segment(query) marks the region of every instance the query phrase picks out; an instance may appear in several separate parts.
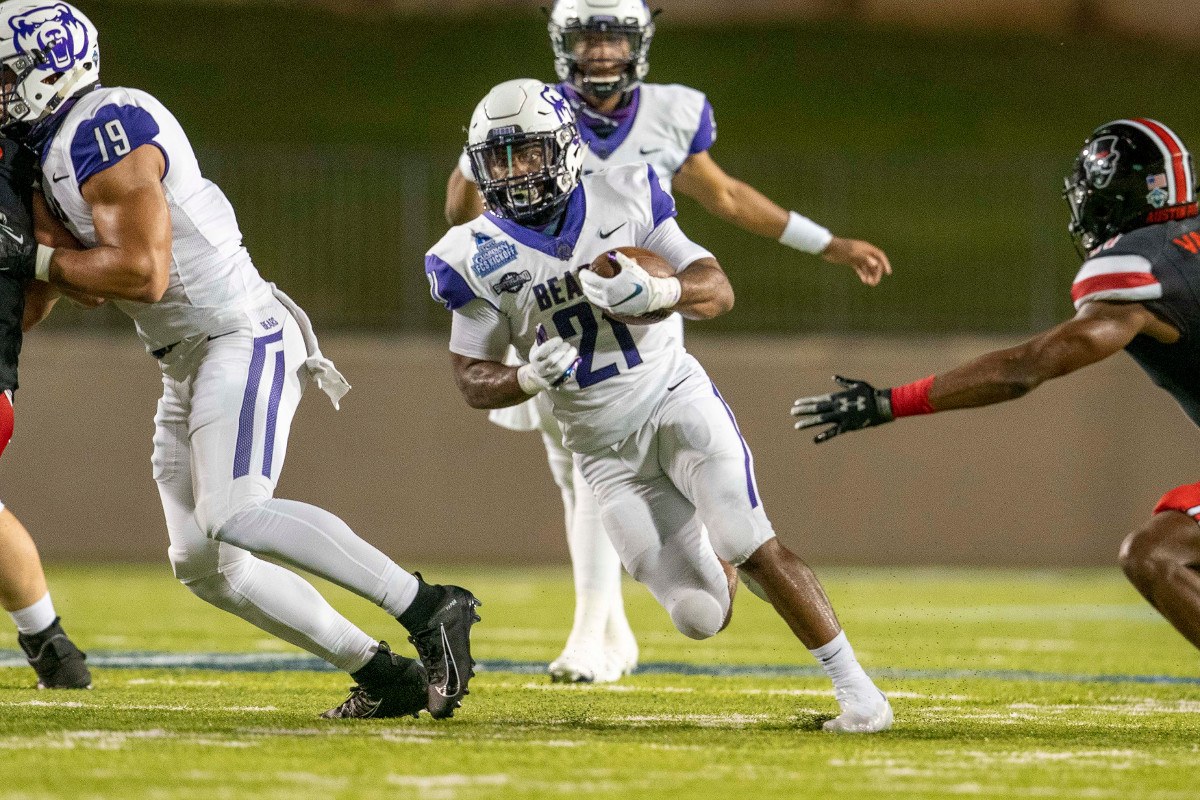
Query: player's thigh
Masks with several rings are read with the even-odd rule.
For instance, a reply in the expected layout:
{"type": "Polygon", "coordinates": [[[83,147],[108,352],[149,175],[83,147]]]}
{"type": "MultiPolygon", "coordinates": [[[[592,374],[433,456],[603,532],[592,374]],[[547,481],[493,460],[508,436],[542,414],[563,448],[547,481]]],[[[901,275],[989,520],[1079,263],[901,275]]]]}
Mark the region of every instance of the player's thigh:
{"type": "Polygon", "coordinates": [[[733,413],[712,384],[698,380],[687,392],[673,396],[661,415],[658,431],[659,441],[658,455],[662,468],[697,509],[701,520],[707,526],[713,547],[722,558],[738,565],[773,536],[774,532],[762,506],[754,473],[753,456],[740,431],[733,413]]]}
{"type": "Polygon", "coordinates": [[[198,508],[206,518],[216,513],[209,506],[226,509],[238,506],[242,500],[271,497],[284,460],[290,426],[303,391],[299,373],[306,353],[301,333],[289,316],[274,334],[255,337],[243,330],[208,341],[207,350],[192,381],[192,401],[189,420],[191,437],[193,477],[198,508]]]}
{"type": "Polygon", "coordinates": [[[577,463],[598,504],[603,525],[625,567],[637,579],[645,583],[649,573],[657,573],[665,569],[690,582],[721,568],[696,516],[696,509],[665,474],[649,478],[639,476],[613,452],[601,450],[601,454],[578,456],[577,463]]]}
{"type": "Polygon", "coordinates": [[[164,375],[164,392],[159,401],[155,421],[152,462],[153,474],[162,504],[170,544],[168,556],[176,577],[185,582],[195,581],[215,573],[219,567],[219,544],[207,538],[196,522],[191,465],[191,451],[188,413],[190,398],[187,384],[177,382],[164,375]]]}

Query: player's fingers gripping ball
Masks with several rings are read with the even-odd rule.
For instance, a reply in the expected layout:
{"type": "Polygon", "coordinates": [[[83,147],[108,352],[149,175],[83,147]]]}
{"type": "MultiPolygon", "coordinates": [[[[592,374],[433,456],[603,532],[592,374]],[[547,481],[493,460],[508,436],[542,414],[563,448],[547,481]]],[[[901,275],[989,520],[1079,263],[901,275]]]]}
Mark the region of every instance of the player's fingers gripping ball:
{"type": "Polygon", "coordinates": [[[519,368],[517,372],[518,383],[527,394],[533,395],[548,389],[558,388],[573,376],[579,360],[579,355],[576,347],[557,336],[549,339],[543,326],[539,324],[536,336],[536,342],[529,352],[529,363],[519,368]]]}
{"type": "Polygon", "coordinates": [[[641,248],[623,247],[601,253],[592,263],[580,271],[579,279],[585,295],[590,302],[604,310],[609,316],[627,324],[651,324],[667,318],[679,300],[681,288],[674,267],[667,261],[651,251],[641,248]]]}

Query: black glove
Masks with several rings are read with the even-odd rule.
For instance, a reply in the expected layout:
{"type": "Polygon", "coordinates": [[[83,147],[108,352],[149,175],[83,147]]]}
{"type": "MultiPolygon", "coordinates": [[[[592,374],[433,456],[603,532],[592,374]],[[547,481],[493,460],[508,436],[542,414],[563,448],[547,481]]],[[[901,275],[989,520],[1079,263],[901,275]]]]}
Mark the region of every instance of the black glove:
{"type": "Polygon", "coordinates": [[[880,425],[893,420],[890,389],[878,390],[865,381],[834,376],[834,380],[845,390],[828,394],[801,398],[795,401],[791,411],[792,416],[800,417],[794,426],[797,430],[830,423],[833,425],[818,433],[814,438],[814,442],[819,444],[841,433],[880,425]]]}
{"type": "Polygon", "coordinates": [[[32,154],[13,140],[0,138],[0,273],[25,281],[34,276],[37,245],[34,236],[30,202],[34,175],[32,154]]]}

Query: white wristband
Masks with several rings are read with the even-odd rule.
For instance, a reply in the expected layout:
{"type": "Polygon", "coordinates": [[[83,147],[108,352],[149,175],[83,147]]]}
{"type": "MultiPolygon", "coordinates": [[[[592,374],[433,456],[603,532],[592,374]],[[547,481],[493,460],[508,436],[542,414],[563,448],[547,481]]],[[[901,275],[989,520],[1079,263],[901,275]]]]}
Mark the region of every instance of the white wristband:
{"type": "Polygon", "coordinates": [[[782,244],[807,253],[816,254],[823,252],[832,240],[833,236],[830,231],[795,211],[790,211],[789,219],[784,231],[778,241],[782,244]]]}
{"type": "Polygon", "coordinates": [[[536,378],[532,366],[528,364],[524,364],[517,368],[516,376],[519,385],[523,392],[531,396],[535,395],[543,391],[543,386],[536,378]]]}
{"type": "Polygon", "coordinates": [[[35,278],[40,281],[49,282],[50,263],[54,252],[54,248],[39,244],[37,247],[35,259],[35,278]]]}
{"type": "Polygon", "coordinates": [[[682,289],[680,280],[676,277],[658,278],[652,277],[654,288],[654,299],[647,308],[647,312],[672,308],[679,303],[682,289]]]}

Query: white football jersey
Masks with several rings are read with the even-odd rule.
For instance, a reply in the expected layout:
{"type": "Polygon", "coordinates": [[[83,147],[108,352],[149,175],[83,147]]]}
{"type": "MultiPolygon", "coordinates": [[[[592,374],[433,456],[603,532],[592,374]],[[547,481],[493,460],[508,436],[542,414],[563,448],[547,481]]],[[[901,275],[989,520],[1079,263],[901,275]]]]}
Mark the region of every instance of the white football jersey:
{"type": "MultiPolygon", "coordinates": [[[[690,155],[708,150],[716,140],[715,119],[711,105],[703,93],[682,85],[642,84],[633,91],[629,104],[609,118],[593,113],[568,84],[559,84],[556,88],[571,101],[581,135],[588,147],[584,162],[584,173],[639,162],[649,163],[654,169],[664,190],[670,192],[673,177],[690,155]]],[[[469,180],[474,181],[469,159],[464,151],[459,160],[459,169],[469,180]]]]}
{"type": "MultiPolygon", "coordinates": [[[[537,325],[542,324],[551,336],[558,334],[578,347],[582,359],[574,379],[549,394],[567,448],[584,453],[621,441],[645,422],[685,355],[682,343],[667,324],[628,326],[605,316],[584,297],[576,272],[604,251],[623,246],[642,246],[659,225],[675,215],[674,202],[643,163],[585,175],[570,199],[558,237],[552,237],[486,213],[468,223],[451,229],[426,255],[426,270],[434,297],[453,311],[473,302],[484,301],[496,309],[507,327],[508,343],[524,354],[534,346],[537,325]]],[[[708,253],[697,247],[696,258],[708,253]]]]}
{"type": "Polygon", "coordinates": [[[80,185],[144,144],[151,144],[161,149],[167,166],[162,182],[170,213],[172,229],[172,258],[168,287],[161,301],[151,304],[118,299],[113,302],[135,321],[139,335],[150,352],[172,344],[192,335],[233,330],[244,310],[271,301],[271,288],[258,273],[244,247],[232,206],[218,187],[201,175],[192,147],[176,119],[159,101],[143,91],[123,88],[100,88],[82,96],[69,111],[42,150],[42,187],[51,209],[82,244],[89,248],[98,245],[91,208],[82,195],[80,185]]]}

